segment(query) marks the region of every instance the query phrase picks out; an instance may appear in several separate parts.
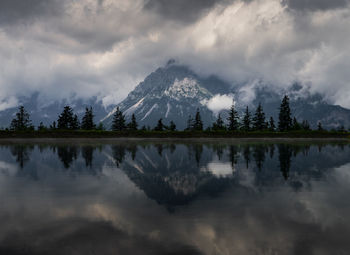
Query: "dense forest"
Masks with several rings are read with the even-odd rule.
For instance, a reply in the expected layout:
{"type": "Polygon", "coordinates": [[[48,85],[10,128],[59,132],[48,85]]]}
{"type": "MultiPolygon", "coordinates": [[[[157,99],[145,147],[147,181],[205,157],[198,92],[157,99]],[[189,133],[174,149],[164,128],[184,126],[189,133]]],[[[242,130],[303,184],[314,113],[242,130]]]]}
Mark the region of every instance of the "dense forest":
{"type": "MultiPolygon", "coordinates": [[[[192,116],[188,116],[187,126],[184,132],[237,132],[245,133],[252,132],[263,132],[267,133],[278,132],[309,132],[313,131],[310,127],[308,120],[299,121],[293,116],[290,108],[288,96],[284,96],[279,108],[279,114],[277,123],[272,117],[266,118],[262,105],[260,103],[253,114],[247,106],[243,116],[239,116],[233,103],[230,109],[227,120],[224,120],[219,113],[216,121],[211,125],[205,129],[199,110],[192,116]]],[[[14,118],[11,122],[9,128],[5,129],[7,131],[51,131],[59,130],[74,131],[80,130],[95,131],[107,131],[101,122],[96,124],[94,120],[94,115],[92,107],[85,109],[85,113],[80,121],[78,117],[70,106],[65,106],[62,112],[58,117],[57,121],[55,121],[48,127],[41,122],[38,127],[34,127],[30,119],[30,115],[23,106],[20,106],[14,118]]],[[[176,123],[172,121],[167,125],[163,123],[163,119],[161,117],[153,128],[146,126],[139,127],[135,116],[133,113],[128,123],[126,117],[118,107],[114,113],[112,122],[111,131],[120,132],[138,132],[136,131],[149,132],[153,131],[160,132],[179,132],[176,127],[176,123]]],[[[330,130],[333,132],[338,132],[345,133],[349,131],[344,126],[340,126],[337,130],[330,130]]],[[[323,129],[321,121],[315,131],[322,132],[328,132],[328,130],[323,129]]]]}

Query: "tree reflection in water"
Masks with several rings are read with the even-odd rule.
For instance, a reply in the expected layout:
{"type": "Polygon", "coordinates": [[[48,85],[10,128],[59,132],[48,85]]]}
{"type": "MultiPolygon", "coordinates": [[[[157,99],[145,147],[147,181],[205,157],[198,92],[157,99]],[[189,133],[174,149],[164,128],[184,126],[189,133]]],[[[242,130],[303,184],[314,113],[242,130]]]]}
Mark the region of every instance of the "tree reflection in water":
{"type": "Polygon", "coordinates": [[[85,162],[85,166],[88,168],[92,168],[93,162],[93,154],[96,147],[92,146],[82,146],[81,151],[83,159],[84,157],[85,162]]]}
{"type": "MultiPolygon", "coordinates": [[[[286,181],[291,178],[290,172],[293,171],[293,183],[299,183],[297,175],[302,174],[303,169],[301,169],[293,162],[303,157],[309,157],[311,150],[313,155],[323,153],[325,147],[330,148],[338,148],[343,152],[346,145],[342,144],[343,143],[327,145],[320,143],[314,145],[298,143],[259,144],[249,143],[244,144],[206,143],[170,143],[172,142],[157,143],[147,142],[140,144],[134,142],[111,144],[111,156],[116,166],[124,171],[128,167],[124,162],[126,158],[130,162],[134,162],[139,167],[138,171],[152,172],[158,176],[147,177],[147,179],[152,178],[155,182],[159,184],[161,179],[167,181],[161,185],[169,185],[170,181],[181,190],[181,182],[188,182],[186,189],[190,187],[195,187],[199,181],[205,175],[202,175],[203,171],[209,171],[204,177],[207,181],[208,173],[216,178],[223,179],[225,176],[214,176],[216,170],[221,171],[218,167],[223,167],[226,162],[231,164],[233,171],[253,171],[257,176],[257,181],[264,180],[263,183],[273,179],[275,175],[274,169],[277,167],[282,178],[286,181]],[[217,165],[217,162],[222,162],[221,166],[217,165]],[[256,164],[251,164],[252,160],[256,164]],[[266,163],[268,168],[264,167],[266,163]],[[141,149],[141,153],[137,152],[141,149]]],[[[71,168],[73,163],[81,156],[85,163],[85,167],[95,172],[94,162],[95,158],[94,154],[97,148],[101,152],[105,150],[102,145],[73,145],[69,144],[63,145],[38,144],[37,147],[40,154],[44,153],[48,147],[55,154],[62,163],[65,169],[71,168]]],[[[32,151],[35,149],[35,145],[15,144],[8,147],[10,151],[21,169],[29,162],[32,151]]],[[[308,161],[302,163],[307,165],[308,161]]]]}
{"type": "Polygon", "coordinates": [[[349,243],[347,239],[350,231],[348,203],[346,199],[349,193],[349,148],[347,144],[320,144],[284,143],[256,144],[252,142],[199,143],[161,142],[113,142],[102,145],[71,144],[27,145],[17,144],[0,146],[1,216],[0,254],[217,254],[332,254],[347,254],[349,243]],[[76,175],[66,174],[67,167],[76,175]],[[99,169],[101,174],[96,177],[95,169],[99,169]],[[31,172],[38,174],[34,181],[31,172]]]}
{"type": "Polygon", "coordinates": [[[78,156],[79,148],[78,146],[74,146],[68,145],[70,146],[58,146],[57,149],[57,154],[59,159],[60,159],[63,164],[64,168],[68,169],[77,158],[78,156]]]}
{"type": "Polygon", "coordinates": [[[30,159],[30,154],[32,150],[33,152],[34,146],[35,145],[28,145],[16,144],[9,147],[12,155],[14,156],[16,161],[19,165],[19,166],[22,170],[26,162],[28,162],[30,159]]]}

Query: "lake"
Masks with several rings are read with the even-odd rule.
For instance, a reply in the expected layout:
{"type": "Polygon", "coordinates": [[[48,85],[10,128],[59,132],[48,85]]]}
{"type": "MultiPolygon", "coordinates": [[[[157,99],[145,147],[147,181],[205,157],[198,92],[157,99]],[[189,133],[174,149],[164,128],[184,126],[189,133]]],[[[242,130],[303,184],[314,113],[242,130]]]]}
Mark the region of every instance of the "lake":
{"type": "Polygon", "coordinates": [[[269,142],[262,140],[238,140],[230,139],[204,140],[131,140],[71,140],[1,141],[0,147],[0,254],[200,254],[350,254],[350,144],[344,141],[322,141],[299,140],[294,141],[276,140],[269,142]]]}

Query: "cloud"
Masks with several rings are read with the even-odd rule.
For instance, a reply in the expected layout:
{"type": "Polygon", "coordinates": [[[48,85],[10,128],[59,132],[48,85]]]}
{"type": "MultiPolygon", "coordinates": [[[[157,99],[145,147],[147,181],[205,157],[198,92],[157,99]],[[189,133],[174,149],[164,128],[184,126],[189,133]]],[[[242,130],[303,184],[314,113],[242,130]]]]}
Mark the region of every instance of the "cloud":
{"type": "Polygon", "coordinates": [[[207,13],[211,8],[220,3],[229,2],[224,0],[179,0],[175,1],[167,0],[148,0],[144,6],[146,10],[149,10],[157,13],[166,19],[170,19],[181,22],[187,22],[191,23],[201,17],[202,15],[207,13]]]}
{"type": "Polygon", "coordinates": [[[24,1],[20,0],[1,0],[0,5],[0,24],[9,24],[23,22],[29,22],[44,16],[48,16],[57,15],[64,10],[64,6],[65,0],[28,0],[24,1]]]}
{"type": "Polygon", "coordinates": [[[107,104],[118,103],[141,81],[150,73],[167,62],[170,58],[174,58],[203,75],[215,74],[234,84],[245,84],[249,87],[254,81],[280,89],[284,89],[297,81],[308,86],[311,92],[324,94],[329,101],[350,108],[350,104],[347,99],[350,94],[349,75],[350,33],[344,33],[350,25],[350,8],[345,0],[328,1],[268,0],[253,0],[249,1],[237,0],[172,1],[158,0],[76,0],[51,1],[35,0],[5,0],[0,2],[0,60],[2,64],[0,71],[0,102],[11,97],[16,98],[39,91],[49,100],[69,97],[73,95],[84,97],[96,95],[107,104]]]}
{"type": "Polygon", "coordinates": [[[206,104],[208,108],[209,109],[215,113],[219,113],[220,111],[230,109],[234,101],[233,96],[234,95],[220,95],[218,94],[211,98],[206,104]]]}
{"type": "Polygon", "coordinates": [[[0,111],[3,110],[13,107],[14,107],[18,104],[18,100],[14,97],[10,97],[3,101],[0,101],[0,111]]]}
{"type": "Polygon", "coordinates": [[[306,0],[308,1],[302,0],[284,0],[283,2],[288,5],[288,7],[293,9],[300,10],[316,11],[321,10],[325,10],[341,8],[345,7],[349,4],[349,0],[331,0],[333,1],[325,0],[306,0]]]}

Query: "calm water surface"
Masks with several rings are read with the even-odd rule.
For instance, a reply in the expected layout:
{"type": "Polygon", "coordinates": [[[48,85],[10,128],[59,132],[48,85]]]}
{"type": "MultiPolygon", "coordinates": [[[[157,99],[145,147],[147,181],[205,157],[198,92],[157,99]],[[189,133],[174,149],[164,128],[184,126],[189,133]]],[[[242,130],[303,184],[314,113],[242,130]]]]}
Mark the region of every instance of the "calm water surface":
{"type": "Polygon", "coordinates": [[[343,142],[323,143],[311,142],[278,143],[230,142],[207,142],[198,140],[191,142],[128,141],[90,142],[75,141],[65,142],[60,141],[29,143],[0,143],[0,254],[207,254],[350,254],[350,145],[343,142]]]}

